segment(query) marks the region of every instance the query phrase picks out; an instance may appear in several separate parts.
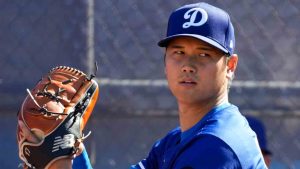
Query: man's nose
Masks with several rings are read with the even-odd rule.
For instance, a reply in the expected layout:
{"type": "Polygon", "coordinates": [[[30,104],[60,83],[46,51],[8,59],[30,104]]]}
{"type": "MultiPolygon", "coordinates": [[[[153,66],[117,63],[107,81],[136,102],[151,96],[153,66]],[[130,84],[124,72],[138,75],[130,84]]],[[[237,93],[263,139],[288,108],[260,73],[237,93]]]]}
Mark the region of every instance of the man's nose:
{"type": "Polygon", "coordinates": [[[191,65],[184,65],[183,67],[182,65],[181,71],[187,73],[195,73],[196,71],[195,67],[194,67],[191,65]]]}

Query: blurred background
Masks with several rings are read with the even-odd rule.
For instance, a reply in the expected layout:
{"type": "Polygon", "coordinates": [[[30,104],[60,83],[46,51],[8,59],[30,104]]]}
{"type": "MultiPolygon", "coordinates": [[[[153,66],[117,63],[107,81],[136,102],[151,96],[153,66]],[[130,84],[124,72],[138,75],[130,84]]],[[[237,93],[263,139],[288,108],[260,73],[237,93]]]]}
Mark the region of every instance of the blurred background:
{"type": "MultiPolygon", "coordinates": [[[[0,0],[0,145],[1,149],[0,158],[1,168],[17,168],[19,163],[15,132],[16,128],[16,114],[26,94],[26,88],[32,88],[42,75],[48,72],[51,68],[61,65],[75,67],[91,74],[94,69],[94,62],[97,61],[99,68],[96,78],[100,85],[100,98],[85,131],[91,130],[92,134],[85,142],[94,167],[98,169],[124,169],[146,157],[153,143],[159,138],[162,137],[170,130],[178,125],[176,102],[167,87],[164,75],[164,70],[163,58],[164,50],[156,46],[157,42],[165,36],[168,17],[172,10],[186,3],[199,1],[171,0],[40,0],[0,0]]],[[[230,92],[230,101],[238,106],[243,114],[256,117],[265,123],[269,149],[273,152],[271,169],[300,169],[300,51],[300,0],[207,0],[207,2],[224,9],[230,14],[235,27],[236,37],[236,52],[239,56],[239,63],[234,82],[230,92]]]]}

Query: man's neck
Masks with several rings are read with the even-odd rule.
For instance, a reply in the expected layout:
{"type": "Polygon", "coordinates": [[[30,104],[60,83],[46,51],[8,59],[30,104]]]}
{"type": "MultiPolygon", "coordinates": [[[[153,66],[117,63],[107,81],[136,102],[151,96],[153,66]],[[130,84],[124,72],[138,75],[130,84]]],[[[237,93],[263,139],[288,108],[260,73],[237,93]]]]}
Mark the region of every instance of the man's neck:
{"type": "Polygon", "coordinates": [[[188,103],[182,103],[178,102],[179,112],[179,117],[180,125],[182,132],[187,130],[194,126],[197,123],[213,108],[224,103],[226,103],[228,102],[228,98],[226,97],[223,98],[218,100],[202,103],[194,103],[196,104],[188,103]]]}

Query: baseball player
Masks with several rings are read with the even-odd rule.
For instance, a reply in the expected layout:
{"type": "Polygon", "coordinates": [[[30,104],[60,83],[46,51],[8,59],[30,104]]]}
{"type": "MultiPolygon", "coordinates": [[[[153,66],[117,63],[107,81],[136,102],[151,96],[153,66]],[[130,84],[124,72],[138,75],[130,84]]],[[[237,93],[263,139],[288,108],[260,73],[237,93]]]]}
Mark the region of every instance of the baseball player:
{"type": "Polygon", "coordinates": [[[204,3],[197,3],[183,6],[177,9],[170,15],[167,32],[167,37],[159,41],[158,45],[165,48],[165,72],[170,90],[177,100],[179,112],[179,121],[180,127],[176,128],[168,133],[165,137],[157,141],[146,158],[131,167],[133,169],[209,169],[224,168],[231,169],[235,168],[254,169],[262,169],[267,168],[264,162],[257,140],[256,136],[249,126],[244,116],[242,116],[237,107],[232,104],[228,101],[228,95],[230,84],[235,72],[238,61],[238,57],[234,52],[235,42],[234,29],[229,16],[225,11],[214,6],[204,3]]]}
{"type": "MultiPolygon", "coordinates": [[[[171,169],[230,168],[256,168],[263,169],[267,168],[262,156],[255,133],[250,128],[244,116],[242,116],[237,107],[232,104],[228,101],[228,96],[229,88],[235,72],[238,60],[238,56],[234,52],[235,42],[234,29],[228,14],[223,10],[206,3],[197,3],[183,6],[175,10],[170,16],[167,31],[167,37],[157,43],[161,47],[165,47],[165,72],[170,90],[176,98],[178,103],[180,127],[176,128],[168,133],[165,137],[157,141],[153,146],[148,156],[137,164],[130,167],[133,169],[171,169]]],[[[88,160],[87,156],[81,160],[88,160]]]]}
{"type": "MultiPolygon", "coordinates": [[[[267,168],[264,162],[255,133],[250,128],[244,116],[242,116],[237,107],[228,102],[228,95],[230,84],[234,76],[238,60],[238,56],[234,52],[235,43],[234,30],[228,14],[223,10],[206,3],[197,3],[183,6],[175,10],[170,16],[167,31],[167,37],[159,41],[158,45],[165,48],[165,72],[170,90],[176,98],[178,103],[180,127],[176,128],[171,131],[163,138],[157,141],[153,146],[147,157],[135,165],[131,166],[132,169],[197,169],[234,168],[255,168],[262,169],[267,168]]],[[[87,156],[81,157],[83,161],[88,160],[87,156]]]]}

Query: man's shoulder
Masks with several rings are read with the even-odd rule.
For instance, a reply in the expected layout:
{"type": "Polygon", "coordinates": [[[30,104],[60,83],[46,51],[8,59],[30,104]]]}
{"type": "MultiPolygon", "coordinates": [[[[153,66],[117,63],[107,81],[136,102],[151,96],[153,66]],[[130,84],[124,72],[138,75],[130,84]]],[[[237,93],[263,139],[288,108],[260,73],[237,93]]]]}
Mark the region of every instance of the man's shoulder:
{"type": "Polygon", "coordinates": [[[226,137],[234,137],[238,134],[249,134],[249,132],[245,132],[246,129],[246,131],[250,131],[247,122],[246,118],[241,114],[236,106],[232,105],[228,107],[212,114],[203,122],[203,127],[199,130],[198,134],[210,134],[221,138],[226,137]]]}
{"type": "Polygon", "coordinates": [[[189,143],[186,150],[190,149],[190,151],[192,151],[196,153],[198,152],[202,152],[198,154],[201,154],[207,156],[218,156],[222,157],[223,156],[225,157],[236,158],[234,152],[230,146],[220,138],[210,134],[203,134],[197,137],[189,143]],[[228,153],[231,154],[229,157],[228,153]]]}
{"type": "Polygon", "coordinates": [[[208,134],[204,134],[200,136],[193,140],[185,146],[184,150],[178,159],[177,164],[177,166],[184,167],[187,165],[191,167],[211,168],[227,167],[232,168],[241,168],[241,165],[237,156],[230,146],[227,144],[221,139],[215,136],[208,134]]]}
{"type": "Polygon", "coordinates": [[[248,145],[254,146],[253,143],[255,143],[255,134],[250,128],[246,119],[239,111],[236,106],[231,106],[227,108],[220,111],[216,113],[206,120],[202,128],[198,131],[197,135],[212,135],[220,139],[230,146],[234,151],[238,151],[243,149],[243,147],[248,145]]]}
{"type": "MultiPolygon", "coordinates": [[[[196,140],[201,140],[201,138],[206,137],[209,135],[213,136],[220,140],[227,145],[240,161],[242,166],[248,166],[255,163],[259,163],[258,161],[262,158],[259,147],[257,142],[255,133],[250,128],[246,119],[239,111],[236,106],[231,106],[219,112],[218,112],[206,120],[206,121],[202,128],[198,132],[196,136],[197,138],[196,140]]],[[[207,142],[204,143],[209,146],[213,146],[207,142]]],[[[202,141],[198,144],[202,144],[202,141]]],[[[220,144],[220,145],[222,149],[222,144],[220,144]]]]}

